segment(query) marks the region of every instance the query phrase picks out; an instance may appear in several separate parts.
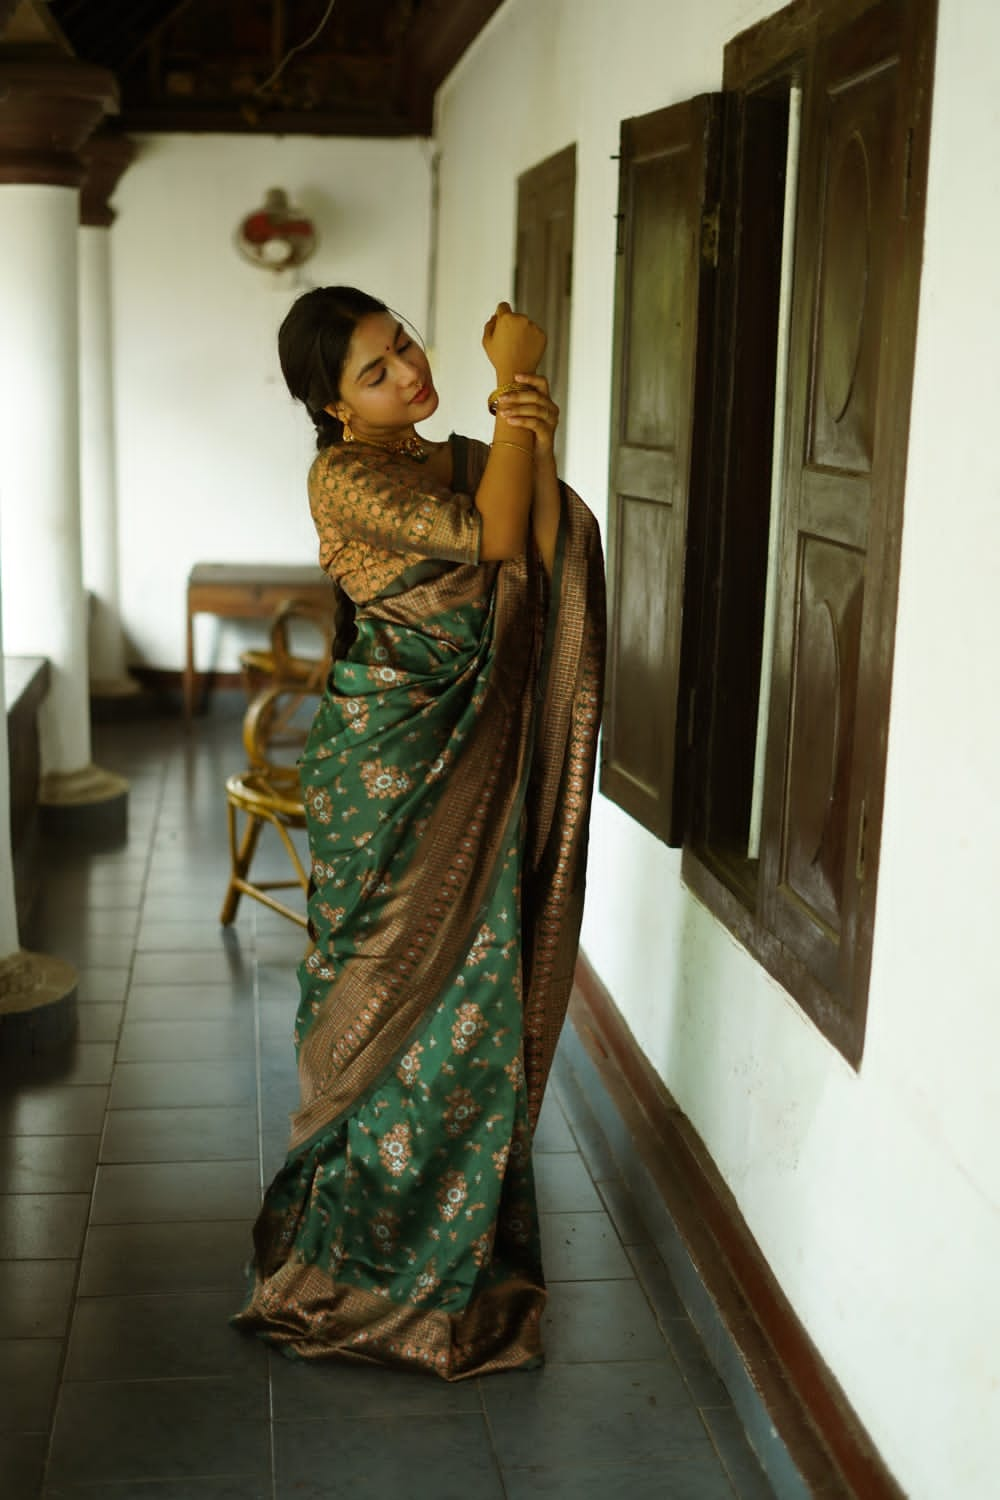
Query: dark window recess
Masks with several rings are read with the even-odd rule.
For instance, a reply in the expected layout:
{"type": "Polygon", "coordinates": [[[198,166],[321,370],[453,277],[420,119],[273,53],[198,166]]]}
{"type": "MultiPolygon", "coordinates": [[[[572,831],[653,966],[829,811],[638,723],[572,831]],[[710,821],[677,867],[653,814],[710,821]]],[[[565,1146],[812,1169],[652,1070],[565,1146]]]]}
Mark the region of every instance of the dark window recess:
{"type": "Polygon", "coordinates": [[[718,96],[705,96],[622,123],[621,135],[608,540],[608,570],[611,610],[600,789],[655,834],[670,843],[681,842],[685,804],[685,749],[689,727],[688,656],[682,648],[682,623],[687,640],[695,640],[696,600],[685,601],[685,549],[690,495],[704,495],[713,289],[715,277],[721,103],[718,96]]]}

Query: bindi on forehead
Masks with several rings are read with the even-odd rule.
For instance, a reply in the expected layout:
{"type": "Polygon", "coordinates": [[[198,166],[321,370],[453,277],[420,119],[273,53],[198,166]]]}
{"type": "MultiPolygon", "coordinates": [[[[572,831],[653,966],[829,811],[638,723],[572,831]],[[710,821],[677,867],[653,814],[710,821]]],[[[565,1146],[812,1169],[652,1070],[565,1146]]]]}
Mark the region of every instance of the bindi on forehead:
{"type": "Polygon", "coordinates": [[[383,352],[375,356],[359,369],[353,378],[356,382],[360,380],[384,359],[386,354],[391,353],[403,330],[401,324],[397,324],[393,333],[383,352]]]}

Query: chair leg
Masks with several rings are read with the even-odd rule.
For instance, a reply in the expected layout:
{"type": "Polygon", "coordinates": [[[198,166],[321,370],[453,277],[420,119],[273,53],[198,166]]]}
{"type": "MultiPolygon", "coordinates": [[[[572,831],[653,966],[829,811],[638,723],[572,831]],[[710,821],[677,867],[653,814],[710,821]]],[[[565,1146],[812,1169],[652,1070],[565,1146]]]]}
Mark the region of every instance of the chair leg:
{"type": "Polygon", "coordinates": [[[259,818],[247,813],[247,824],[242,840],[238,842],[236,809],[230,801],[227,805],[232,872],[220,914],[220,925],[229,926],[235,918],[242,892],[238,882],[245,881],[250,864],[258,842],[263,824],[259,818]]]}

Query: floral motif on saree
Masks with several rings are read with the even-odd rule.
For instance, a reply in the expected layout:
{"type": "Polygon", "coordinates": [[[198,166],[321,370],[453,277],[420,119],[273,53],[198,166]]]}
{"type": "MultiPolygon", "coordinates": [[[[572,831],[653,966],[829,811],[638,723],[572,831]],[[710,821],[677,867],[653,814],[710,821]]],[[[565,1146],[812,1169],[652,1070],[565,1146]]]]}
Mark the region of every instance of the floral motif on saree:
{"type": "Polygon", "coordinates": [[[530,1144],[572,982],[582,905],[587,826],[601,701],[604,637],[603,571],[597,525],[578,497],[564,488],[560,537],[551,581],[531,555],[499,564],[479,564],[480,520],[471,500],[489,450],[453,437],[456,488],[444,490],[389,453],[326,449],[310,472],[310,495],[323,564],[357,603],[357,640],[333,668],[301,761],[314,887],[309,906],[312,945],[299,971],[301,998],[295,1029],[301,1091],[286,1162],[268,1190],[255,1230],[255,1281],[246,1308],[233,1320],[299,1357],[343,1356],[429,1370],[451,1380],[532,1363],[539,1357],[544,1290],[530,1144]]]}

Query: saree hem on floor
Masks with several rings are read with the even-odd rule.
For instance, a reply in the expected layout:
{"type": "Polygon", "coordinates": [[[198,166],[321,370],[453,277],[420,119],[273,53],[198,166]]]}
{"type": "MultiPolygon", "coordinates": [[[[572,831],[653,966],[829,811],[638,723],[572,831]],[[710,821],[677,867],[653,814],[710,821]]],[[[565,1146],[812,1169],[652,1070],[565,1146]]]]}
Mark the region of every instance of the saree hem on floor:
{"type": "Polygon", "coordinates": [[[564,488],[556,565],[549,581],[534,556],[481,565],[472,499],[489,450],[454,438],[455,489],[416,489],[413,468],[388,455],[331,454],[311,474],[310,493],[326,567],[351,581],[357,610],[357,640],[333,669],[300,765],[312,858],[311,950],[301,966],[296,1038],[301,1096],[286,1161],[269,1188],[255,1230],[255,1282],[236,1324],[303,1358],[338,1356],[429,1370],[449,1380],[538,1362],[544,1293],[530,1144],[571,985],[578,937],[603,666],[603,571],[596,523],[576,495],[564,488]]]}

